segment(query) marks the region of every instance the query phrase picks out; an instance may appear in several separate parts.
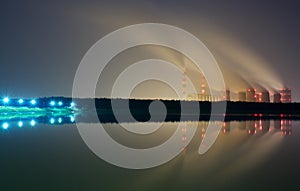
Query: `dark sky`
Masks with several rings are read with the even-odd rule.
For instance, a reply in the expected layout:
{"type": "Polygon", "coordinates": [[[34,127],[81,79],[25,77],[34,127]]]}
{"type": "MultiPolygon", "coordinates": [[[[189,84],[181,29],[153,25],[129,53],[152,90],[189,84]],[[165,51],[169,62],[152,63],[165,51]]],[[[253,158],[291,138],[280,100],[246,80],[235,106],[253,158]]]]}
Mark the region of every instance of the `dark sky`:
{"type": "MultiPolygon", "coordinates": [[[[268,81],[273,88],[279,85],[291,87],[294,101],[300,101],[300,87],[298,83],[300,79],[300,36],[300,5],[295,1],[263,1],[257,0],[245,1],[241,0],[217,1],[212,0],[206,1],[164,1],[158,0],[140,1],[92,1],[25,1],[2,1],[0,8],[0,60],[2,73],[0,79],[0,96],[31,97],[58,95],[71,96],[73,80],[77,67],[88,49],[103,36],[121,27],[133,24],[147,22],[158,22],[177,26],[191,32],[203,41],[221,64],[228,76],[238,63],[244,67],[238,72],[240,76],[254,83],[256,78],[259,81],[268,81]],[[247,73],[247,68],[256,68],[247,73]],[[245,77],[245,73],[250,76],[245,77]]],[[[234,82],[229,76],[227,84],[229,88],[234,82]]]]}

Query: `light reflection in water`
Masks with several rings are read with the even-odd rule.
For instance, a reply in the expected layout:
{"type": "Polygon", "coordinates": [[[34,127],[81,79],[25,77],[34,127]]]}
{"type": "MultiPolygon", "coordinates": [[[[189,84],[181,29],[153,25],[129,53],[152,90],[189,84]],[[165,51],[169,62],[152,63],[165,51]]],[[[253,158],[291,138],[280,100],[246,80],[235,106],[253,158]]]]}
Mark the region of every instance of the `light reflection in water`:
{"type": "MultiPolygon", "coordinates": [[[[216,121],[212,123],[222,124],[222,130],[215,143],[205,155],[198,155],[198,149],[207,129],[209,121],[191,122],[184,122],[180,130],[182,134],[180,138],[182,146],[182,151],[178,157],[166,164],[150,170],[139,172],[139,176],[131,177],[141,184],[150,187],[159,183],[163,179],[167,180],[170,177],[180,183],[184,183],[189,180],[199,187],[206,184],[209,186],[216,182],[223,182],[222,186],[227,185],[226,181],[233,185],[236,180],[238,184],[239,178],[248,176],[248,173],[255,169],[263,169],[263,165],[273,160],[281,154],[275,154],[281,144],[284,145],[284,137],[292,134],[292,125],[296,125],[290,120],[258,120],[251,121],[230,121],[224,122],[216,121]],[[189,127],[193,126],[196,123],[197,130],[190,144],[186,145],[189,127]],[[196,184],[197,180],[201,183],[196,184]]],[[[27,128],[25,133],[37,129],[48,133],[40,135],[48,136],[54,143],[58,141],[57,147],[53,147],[53,153],[60,149],[60,151],[65,151],[61,144],[69,145],[64,139],[54,139],[52,132],[56,132],[63,128],[63,124],[73,124],[70,129],[65,127],[64,136],[70,136],[72,129],[76,129],[74,121],[81,123],[86,123],[89,121],[80,121],[75,115],[68,115],[58,117],[50,116],[39,118],[31,118],[27,120],[17,119],[10,121],[0,121],[0,127],[4,125],[7,129],[0,128],[1,135],[5,138],[7,135],[16,133],[9,130],[14,130],[18,131],[27,127],[31,127],[31,120],[35,121],[34,128],[27,128]],[[39,128],[43,124],[49,124],[48,128],[39,128]],[[51,128],[55,126],[62,128],[51,128]]],[[[113,123],[108,123],[103,125],[105,129],[115,140],[124,145],[135,148],[146,148],[151,147],[166,141],[174,132],[178,126],[179,122],[165,122],[161,128],[154,132],[147,135],[138,135],[125,130],[119,124],[113,123]]],[[[146,128],[151,127],[151,123],[126,123],[135,127],[146,128]]],[[[77,135],[71,143],[80,142],[74,152],[78,152],[78,147],[83,144],[77,135]]],[[[31,134],[34,138],[26,139],[27,143],[41,134],[31,134]]],[[[97,160],[92,168],[97,168],[98,163],[102,160],[97,160]]],[[[115,170],[110,164],[104,168],[115,170]]],[[[111,172],[107,170],[102,177],[105,177],[111,172]]],[[[91,160],[87,158],[85,163],[91,164],[91,160]]],[[[95,176],[101,174],[103,169],[100,169],[95,176]]],[[[291,139],[297,134],[296,127],[294,134],[291,139]]],[[[71,160],[66,155],[64,160],[71,160]]],[[[15,149],[20,148],[16,146],[9,149],[15,149]]],[[[88,155],[85,151],[82,157],[88,155]]],[[[18,139],[10,139],[14,142],[18,139]]],[[[19,138],[23,135],[19,133],[19,138]]],[[[75,163],[73,167],[79,164],[75,163]]],[[[93,156],[92,161],[96,158],[93,156]]],[[[59,158],[57,162],[62,159],[58,157],[59,158]]],[[[65,172],[69,172],[68,168],[65,172]]],[[[73,155],[78,157],[80,155],[73,155]]],[[[45,153],[49,152],[48,149],[45,153]]],[[[281,157],[287,157],[282,155],[281,157]]]]}
{"type": "Polygon", "coordinates": [[[67,115],[63,116],[56,117],[52,116],[46,116],[27,118],[23,118],[25,119],[20,118],[16,118],[8,120],[0,120],[0,125],[1,123],[2,130],[7,130],[11,128],[33,127],[39,125],[45,124],[56,125],[70,124],[75,123],[75,115],[67,115]]]}
{"type": "MultiPolygon", "coordinates": [[[[269,133],[281,131],[284,136],[292,135],[292,120],[287,119],[264,120],[260,119],[258,120],[238,121],[238,129],[245,131],[248,135],[252,135],[269,133]]],[[[33,117],[29,119],[27,118],[21,119],[23,118],[17,119],[16,118],[5,120],[0,120],[0,122],[2,129],[6,130],[10,127],[34,126],[38,124],[46,124],[57,125],[70,124],[75,123],[75,119],[76,115],[74,114],[67,114],[69,115],[57,116],[47,116],[33,117]]],[[[216,125],[222,124],[222,133],[226,134],[230,133],[231,129],[231,123],[235,123],[236,121],[225,121],[227,122],[213,121],[216,125]]],[[[209,122],[207,121],[198,121],[198,127],[201,132],[201,138],[204,138],[206,133],[206,128],[209,122]]],[[[184,125],[181,129],[182,133],[182,142],[186,142],[186,135],[187,127],[184,125]]],[[[79,117],[79,121],[77,118],[77,122],[90,123],[90,122],[86,120],[81,120],[79,117]]],[[[175,124],[179,122],[163,122],[167,124],[175,124]]],[[[123,123],[130,126],[134,126],[135,123],[123,123]]],[[[142,126],[147,124],[151,126],[151,123],[139,123],[139,124],[143,124],[142,126]]],[[[134,128],[139,128],[141,127],[135,125],[136,127],[134,128]]],[[[183,150],[187,149],[184,146],[182,149],[183,150]]],[[[154,121],[152,124],[157,124],[154,121]]],[[[181,122],[184,123],[189,123],[187,122],[181,122]]]]}
{"type": "MultiPolygon", "coordinates": [[[[193,167],[203,171],[209,171],[209,168],[215,168],[219,166],[222,170],[218,176],[222,177],[227,173],[233,174],[238,173],[242,173],[264,161],[276,148],[284,136],[292,135],[292,121],[287,119],[273,120],[264,120],[260,119],[249,121],[228,121],[224,122],[218,121],[208,122],[210,121],[187,122],[164,122],[161,128],[151,133],[142,135],[133,133],[122,128],[122,124],[112,123],[102,124],[106,131],[114,140],[125,146],[139,149],[150,148],[163,143],[174,133],[181,123],[181,137],[182,151],[181,155],[185,156],[185,162],[192,162],[200,160],[203,164],[193,167]],[[204,157],[198,154],[198,149],[201,142],[206,135],[206,132],[209,122],[218,125],[222,125],[221,133],[212,147],[204,157]],[[190,127],[197,128],[196,132],[191,142],[187,144],[188,130],[190,127]],[[220,164],[220,158],[224,159],[221,162],[229,160],[232,161],[229,165],[220,164]],[[232,152],[228,157],[225,152],[232,152]],[[205,158],[210,160],[203,160],[205,158]]],[[[46,116],[28,119],[17,119],[0,121],[1,127],[1,131],[6,132],[13,128],[32,127],[37,127],[43,124],[48,124],[54,126],[59,126],[65,124],[75,124],[76,115],[68,115],[64,116],[46,116]]],[[[125,123],[136,128],[149,128],[157,122],[140,123],[125,123]]],[[[90,124],[86,121],[77,120],[76,122],[90,124]]],[[[190,165],[183,170],[192,171],[190,165]]]]}

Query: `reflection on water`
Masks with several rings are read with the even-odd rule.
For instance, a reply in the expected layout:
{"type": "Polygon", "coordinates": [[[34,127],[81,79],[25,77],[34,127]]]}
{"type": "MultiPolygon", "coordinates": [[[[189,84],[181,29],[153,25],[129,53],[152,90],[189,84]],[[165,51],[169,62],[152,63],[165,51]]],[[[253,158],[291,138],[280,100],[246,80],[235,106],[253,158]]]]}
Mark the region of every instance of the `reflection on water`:
{"type": "Polygon", "coordinates": [[[0,135],[0,147],[1,153],[0,164],[6,164],[1,167],[0,179],[1,189],[6,190],[20,189],[25,190],[95,190],[99,189],[110,190],[251,190],[291,189],[297,187],[297,176],[300,169],[298,163],[300,159],[298,152],[300,135],[297,130],[300,125],[299,121],[292,121],[288,119],[271,120],[233,121],[222,122],[218,121],[210,122],[222,125],[222,129],[216,141],[209,151],[203,155],[199,155],[198,150],[200,144],[205,135],[209,121],[189,122],[164,122],[159,129],[152,129],[156,122],[142,123],[123,123],[134,129],[141,128],[150,134],[137,134],[123,128],[121,123],[105,123],[102,128],[116,141],[125,146],[138,149],[151,147],[164,143],[176,130],[180,125],[182,152],[176,158],[161,166],[145,170],[131,170],[119,168],[107,163],[93,154],[84,143],[78,133],[74,122],[90,124],[85,121],[81,121],[79,116],[71,115],[65,116],[47,116],[35,118],[0,121],[1,126],[0,135]],[[190,127],[197,128],[191,142],[187,144],[190,127]]]}
{"type": "MultiPolygon", "coordinates": [[[[281,131],[283,135],[287,136],[292,134],[292,120],[288,119],[272,120],[265,120],[262,119],[258,120],[238,121],[239,129],[243,130],[250,135],[257,134],[262,134],[275,131],[281,131]]],[[[38,124],[44,124],[59,125],[70,124],[75,123],[76,114],[66,114],[68,115],[52,116],[50,115],[27,118],[16,118],[5,120],[0,120],[0,125],[1,123],[2,130],[6,130],[9,128],[14,127],[35,126],[38,124]]],[[[144,122],[146,123],[122,123],[131,128],[135,128],[135,131],[139,131],[142,134],[149,134],[155,131],[159,126],[156,124],[161,124],[157,122],[148,122],[150,123],[144,122]]],[[[212,123],[218,124],[222,124],[222,133],[230,133],[231,129],[231,125],[232,121],[221,122],[219,121],[213,121],[212,123]]],[[[192,122],[194,123],[198,123],[198,128],[201,128],[202,138],[205,136],[206,128],[208,125],[209,121],[200,121],[198,122],[192,122]]],[[[183,133],[182,141],[186,141],[185,133],[187,129],[182,127],[182,135],[183,133]]],[[[88,121],[84,120],[78,119],[77,118],[77,123],[89,123],[88,121]]],[[[179,122],[163,122],[166,124],[174,124],[179,122]]],[[[190,122],[181,122],[184,123],[192,123],[190,122]]]]}
{"type": "MultiPolygon", "coordinates": [[[[281,131],[283,135],[287,136],[292,134],[292,120],[284,119],[280,120],[263,120],[243,121],[239,121],[239,129],[244,130],[250,135],[257,134],[273,133],[275,131],[281,131]]],[[[230,131],[230,122],[223,122],[223,126],[222,127],[223,133],[229,133],[230,131]]]]}
{"type": "Polygon", "coordinates": [[[20,127],[18,128],[29,126],[33,127],[39,124],[44,124],[59,125],[75,123],[75,115],[71,115],[67,114],[69,115],[53,116],[45,116],[26,118],[15,118],[7,120],[0,120],[0,125],[1,123],[2,130],[8,130],[9,128],[20,127]]]}

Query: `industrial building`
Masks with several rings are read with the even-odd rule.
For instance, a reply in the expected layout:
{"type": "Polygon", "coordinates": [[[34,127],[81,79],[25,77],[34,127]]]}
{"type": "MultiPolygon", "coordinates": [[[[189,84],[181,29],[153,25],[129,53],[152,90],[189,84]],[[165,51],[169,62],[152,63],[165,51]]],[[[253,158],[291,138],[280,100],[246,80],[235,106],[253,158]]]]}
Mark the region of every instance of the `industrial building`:
{"type": "MultiPolygon", "coordinates": [[[[207,85],[207,82],[204,75],[202,74],[201,73],[200,82],[200,88],[198,89],[199,93],[189,94],[187,94],[187,86],[186,77],[187,73],[185,65],[183,68],[182,85],[182,93],[184,97],[188,100],[193,101],[230,101],[231,99],[230,90],[226,89],[227,90],[224,90],[223,94],[219,95],[220,92],[216,93],[217,92],[210,92],[210,90],[207,85]]],[[[270,92],[267,90],[258,91],[252,87],[250,87],[245,90],[247,91],[242,91],[238,92],[238,101],[245,102],[255,102],[270,103],[270,92]]],[[[283,88],[282,90],[277,90],[273,95],[273,102],[276,103],[291,103],[292,99],[291,92],[292,94],[291,89],[287,88],[283,88]]]]}
{"type": "Polygon", "coordinates": [[[239,92],[238,95],[238,101],[245,102],[246,100],[246,92],[239,92]]]}
{"type": "Polygon", "coordinates": [[[268,91],[264,91],[260,93],[259,96],[259,102],[264,102],[269,103],[270,101],[270,95],[268,91]]]}
{"type": "Polygon", "coordinates": [[[292,99],[291,98],[291,89],[287,88],[283,88],[280,93],[281,95],[281,102],[284,103],[291,103],[292,99]]]}
{"type": "Polygon", "coordinates": [[[226,101],[230,101],[230,90],[226,90],[225,93],[225,99],[226,101]]]}
{"type": "Polygon", "coordinates": [[[274,92],[273,98],[273,102],[276,103],[280,103],[281,101],[281,94],[277,92],[275,94],[274,92]]]}
{"type": "Polygon", "coordinates": [[[229,91],[228,89],[224,91],[223,100],[226,101],[230,101],[231,100],[230,97],[230,89],[229,91]]]}
{"type": "Polygon", "coordinates": [[[255,91],[256,90],[252,88],[248,88],[246,92],[246,101],[249,102],[255,102],[256,100],[255,91]]]}

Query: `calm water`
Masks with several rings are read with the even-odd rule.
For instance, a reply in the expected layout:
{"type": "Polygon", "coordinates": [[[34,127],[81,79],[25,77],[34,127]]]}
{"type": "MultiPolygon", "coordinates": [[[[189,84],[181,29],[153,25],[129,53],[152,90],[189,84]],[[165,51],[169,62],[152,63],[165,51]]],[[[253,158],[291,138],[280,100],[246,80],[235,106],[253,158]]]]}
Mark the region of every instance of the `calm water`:
{"type": "MultiPolygon", "coordinates": [[[[18,127],[17,122],[9,124],[9,128],[0,130],[0,162],[1,166],[0,177],[0,190],[253,190],[296,190],[300,188],[298,183],[300,168],[300,122],[296,121],[283,120],[281,121],[254,121],[228,122],[223,124],[222,130],[213,146],[205,155],[198,155],[198,149],[206,130],[207,122],[200,122],[197,126],[197,131],[189,145],[175,158],[166,164],[154,168],[143,170],[132,170],[116,167],[104,161],[91,152],[82,140],[74,123],[64,124],[48,124],[40,123],[32,124],[24,122],[23,127],[18,127]]],[[[164,123],[160,130],[147,136],[133,134],[126,131],[118,124],[105,124],[104,128],[115,140],[124,145],[135,148],[146,148],[164,142],[178,127],[179,123],[164,123]]],[[[151,128],[152,123],[131,124],[136,128],[151,128]]],[[[182,140],[184,146],[185,141],[183,128],[182,140]]],[[[188,126],[195,121],[183,124],[188,126]]]]}

